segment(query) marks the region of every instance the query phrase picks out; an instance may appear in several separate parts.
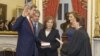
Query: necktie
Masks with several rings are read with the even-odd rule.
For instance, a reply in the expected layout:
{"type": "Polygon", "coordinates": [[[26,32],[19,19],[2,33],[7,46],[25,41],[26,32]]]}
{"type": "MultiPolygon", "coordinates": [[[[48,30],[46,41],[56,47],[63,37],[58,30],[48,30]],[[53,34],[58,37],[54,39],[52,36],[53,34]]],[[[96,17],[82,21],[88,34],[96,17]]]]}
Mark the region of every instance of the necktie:
{"type": "Polygon", "coordinates": [[[32,25],[32,20],[29,18],[28,20],[33,33],[34,33],[33,24],[32,25]]]}
{"type": "Polygon", "coordinates": [[[37,25],[35,21],[34,26],[35,34],[36,38],[38,36],[37,33],[38,32],[37,29],[37,25]]]}

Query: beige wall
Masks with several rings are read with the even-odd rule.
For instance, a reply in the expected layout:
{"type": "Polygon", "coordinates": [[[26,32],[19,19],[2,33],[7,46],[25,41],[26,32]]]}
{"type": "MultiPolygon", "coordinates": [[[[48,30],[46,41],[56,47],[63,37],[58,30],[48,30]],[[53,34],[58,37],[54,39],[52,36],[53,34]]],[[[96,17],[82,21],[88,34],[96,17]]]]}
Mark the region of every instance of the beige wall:
{"type": "Polygon", "coordinates": [[[36,0],[32,0],[34,5],[35,3],[36,5],[36,0]]]}
{"type": "Polygon", "coordinates": [[[99,9],[98,7],[98,14],[99,12],[98,16],[100,17],[100,0],[98,0],[98,5],[99,9]]]}
{"type": "Polygon", "coordinates": [[[95,25],[94,30],[94,36],[100,36],[100,0],[95,0],[95,7],[93,8],[95,8],[94,12],[95,10],[94,17],[95,24],[94,27],[95,25]]]}
{"type": "Polygon", "coordinates": [[[9,20],[14,16],[16,16],[16,8],[21,7],[25,6],[24,5],[24,1],[26,0],[0,0],[0,3],[8,5],[7,6],[7,20],[9,20]]]}
{"type": "MultiPolygon", "coordinates": [[[[23,8],[25,1],[26,0],[5,0],[7,1],[3,0],[0,0],[0,3],[8,5],[7,6],[7,20],[11,20],[12,17],[17,15],[17,14],[16,11],[17,13],[16,8],[23,8]]],[[[40,20],[39,20],[42,24],[42,1],[36,0],[32,0],[34,5],[35,4],[36,4],[41,13],[40,20]]]]}
{"type": "Polygon", "coordinates": [[[99,18],[100,20],[100,0],[96,0],[96,4],[95,2],[96,6],[96,11],[97,15],[99,18]]]}

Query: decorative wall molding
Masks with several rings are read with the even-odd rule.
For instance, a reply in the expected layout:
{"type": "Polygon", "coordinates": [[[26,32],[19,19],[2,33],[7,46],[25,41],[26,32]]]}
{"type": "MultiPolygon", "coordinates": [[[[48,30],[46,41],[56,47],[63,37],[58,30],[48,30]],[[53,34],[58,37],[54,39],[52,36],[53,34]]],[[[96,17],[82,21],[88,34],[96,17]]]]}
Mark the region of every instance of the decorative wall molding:
{"type": "Polygon", "coordinates": [[[19,36],[15,35],[0,35],[0,51],[11,51],[16,52],[17,41],[17,37],[19,36]]]}

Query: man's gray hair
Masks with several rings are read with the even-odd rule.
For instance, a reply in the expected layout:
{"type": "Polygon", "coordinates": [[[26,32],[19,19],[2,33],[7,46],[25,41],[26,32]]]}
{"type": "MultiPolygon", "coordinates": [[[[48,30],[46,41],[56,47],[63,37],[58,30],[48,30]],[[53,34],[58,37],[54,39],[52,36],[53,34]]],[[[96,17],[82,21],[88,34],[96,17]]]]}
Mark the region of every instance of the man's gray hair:
{"type": "Polygon", "coordinates": [[[30,8],[28,9],[37,8],[37,6],[31,2],[29,2],[24,6],[28,6],[30,8]]]}

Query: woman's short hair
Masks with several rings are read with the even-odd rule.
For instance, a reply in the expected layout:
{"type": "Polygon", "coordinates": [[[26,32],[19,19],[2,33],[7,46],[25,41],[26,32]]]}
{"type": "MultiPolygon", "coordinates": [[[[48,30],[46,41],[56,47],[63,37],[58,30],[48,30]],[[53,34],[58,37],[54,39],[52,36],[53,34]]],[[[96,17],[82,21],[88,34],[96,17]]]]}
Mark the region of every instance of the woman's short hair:
{"type": "Polygon", "coordinates": [[[77,22],[80,22],[78,23],[82,26],[84,26],[84,22],[85,24],[84,19],[79,13],[75,12],[69,12],[69,14],[72,14],[75,18],[77,22]]]}
{"type": "Polygon", "coordinates": [[[56,23],[55,18],[51,16],[47,16],[45,20],[44,21],[44,28],[46,28],[46,24],[49,20],[53,20],[53,25],[52,29],[55,29],[56,27],[56,23]]]}

